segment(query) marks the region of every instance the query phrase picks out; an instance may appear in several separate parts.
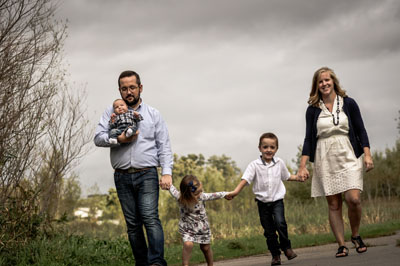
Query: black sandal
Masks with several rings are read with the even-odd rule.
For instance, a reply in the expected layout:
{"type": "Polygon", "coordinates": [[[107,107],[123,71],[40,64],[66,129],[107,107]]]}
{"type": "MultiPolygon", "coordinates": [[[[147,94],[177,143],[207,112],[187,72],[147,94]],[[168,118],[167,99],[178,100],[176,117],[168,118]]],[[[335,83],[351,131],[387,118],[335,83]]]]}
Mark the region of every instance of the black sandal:
{"type": "Polygon", "coordinates": [[[349,249],[345,246],[340,246],[338,249],[338,250],[336,254],[336,258],[344,257],[348,256],[349,253],[349,249]]]}
{"type": "Polygon", "coordinates": [[[362,240],[360,236],[356,236],[358,237],[351,237],[351,241],[355,246],[357,252],[359,253],[363,253],[367,251],[367,247],[363,241],[362,240]],[[360,251],[360,249],[363,249],[361,248],[365,248],[365,250],[360,251]]]}

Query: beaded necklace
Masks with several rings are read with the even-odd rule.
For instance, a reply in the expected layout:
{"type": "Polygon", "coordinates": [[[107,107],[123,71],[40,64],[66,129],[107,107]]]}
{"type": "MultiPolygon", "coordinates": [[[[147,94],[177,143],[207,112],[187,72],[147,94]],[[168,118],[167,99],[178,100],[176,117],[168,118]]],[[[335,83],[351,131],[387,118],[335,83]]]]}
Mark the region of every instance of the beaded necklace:
{"type": "MultiPolygon", "coordinates": [[[[333,123],[336,127],[339,123],[339,115],[340,111],[339,104],[339,95],[337,95],[337,106],[336,115],[337,119],[336,117],[336,121],[335,123],[335,118],[333,113],[331,113],[333,121],[333,123]]],[[[326,107],[325,102],[324,104],[328,111],[330,110],[326,107]]]]}

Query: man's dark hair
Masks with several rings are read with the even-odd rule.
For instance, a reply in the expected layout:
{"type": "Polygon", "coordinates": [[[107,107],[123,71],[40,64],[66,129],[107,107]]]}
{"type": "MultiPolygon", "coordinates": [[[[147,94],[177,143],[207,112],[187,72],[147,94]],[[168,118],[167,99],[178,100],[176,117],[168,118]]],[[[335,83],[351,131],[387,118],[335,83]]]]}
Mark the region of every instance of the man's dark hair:
{"type": "Polygon", "coordinates": [[[125,70],[127,71],[123,71],[120,75],[118,79],[118,86],[120,89],[120,79],[127,77],[134,76],[136,77],[137,83],[139,87],[141,84],[139,73],[138,75],[136,72],[129,70],[125,70]]]}

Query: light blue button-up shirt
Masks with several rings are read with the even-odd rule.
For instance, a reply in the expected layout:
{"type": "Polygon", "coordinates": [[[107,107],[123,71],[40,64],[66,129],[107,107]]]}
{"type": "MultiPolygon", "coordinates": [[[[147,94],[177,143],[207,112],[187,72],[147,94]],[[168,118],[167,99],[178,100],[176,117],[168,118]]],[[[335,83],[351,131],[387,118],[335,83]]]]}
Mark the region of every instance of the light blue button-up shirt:
{"type": "Polygon", "coordinates": [[[143,168],[152,166],[157,167],[161,166],[163,175],[167,174],[172,175],[173,159],[168,131],[167,127],[158,110],[142,102],[136,110],[142,115],[143,120],[139,122],[139,133],[137,139],[130,143],[120,144],[109,144],[109,122],[113,109],[112,105],[107,108],[103,114],[97,127],[94,140],[95,145],[99,147],[110,147],[110,158],[113,169],[143,168]]]}

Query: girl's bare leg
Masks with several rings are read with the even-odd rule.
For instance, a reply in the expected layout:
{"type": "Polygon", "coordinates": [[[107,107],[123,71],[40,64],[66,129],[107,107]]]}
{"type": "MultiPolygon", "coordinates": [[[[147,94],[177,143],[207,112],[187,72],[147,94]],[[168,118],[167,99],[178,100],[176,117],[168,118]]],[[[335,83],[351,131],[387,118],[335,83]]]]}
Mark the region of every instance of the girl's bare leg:
{"type": "Polygon", "coordinates": [[[202,251],[204,255],[208,266],[213,266],[213,253],[210,244],[200,244],[200,248],[202,251]]]}
{"type": "Polygon", "coordinates": [[[185,266],[189,266],[189,263],[193,246],[193,242],[187,241],[183,243],[182,258],[182,265],[185,266]]]}

